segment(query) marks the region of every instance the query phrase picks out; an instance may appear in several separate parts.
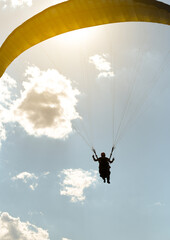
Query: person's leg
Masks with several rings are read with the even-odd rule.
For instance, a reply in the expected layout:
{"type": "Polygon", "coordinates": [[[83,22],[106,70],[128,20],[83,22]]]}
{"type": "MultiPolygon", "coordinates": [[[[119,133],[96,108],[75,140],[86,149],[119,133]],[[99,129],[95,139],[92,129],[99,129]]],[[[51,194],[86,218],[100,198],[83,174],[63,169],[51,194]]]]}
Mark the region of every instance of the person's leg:
{"type": "Polygon", "coordinates": [[[107,183],[110,184],[110,172],[107,177],[107,183]]]}
{"type": "Polygon", "coordinates": [[[106,182],[105,178],[103,177],[104,184],[106,182]]]}

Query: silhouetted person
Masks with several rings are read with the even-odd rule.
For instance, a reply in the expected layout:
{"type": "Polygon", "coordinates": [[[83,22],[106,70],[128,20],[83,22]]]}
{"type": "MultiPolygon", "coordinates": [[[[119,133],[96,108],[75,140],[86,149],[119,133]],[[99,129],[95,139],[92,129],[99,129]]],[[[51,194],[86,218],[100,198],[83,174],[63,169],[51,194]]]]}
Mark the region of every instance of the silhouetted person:
{"type": "Polygon", "coordinates": [[[105,183],[107,178],[107,183],[111,184],[110,183],[110,172],[111,174],[110,170],[111,166],[110,168],[110,162],[111,164],[114,160],[114,157],[111,161],[110,159],[106,157],[104,152],[102,152],[101,155],[101,157],[97,158],[96,159],[94,155],[92,156],[94,161],[98,161],[99,163],[99,172],[100,176],[103,180],[105,183]]]}

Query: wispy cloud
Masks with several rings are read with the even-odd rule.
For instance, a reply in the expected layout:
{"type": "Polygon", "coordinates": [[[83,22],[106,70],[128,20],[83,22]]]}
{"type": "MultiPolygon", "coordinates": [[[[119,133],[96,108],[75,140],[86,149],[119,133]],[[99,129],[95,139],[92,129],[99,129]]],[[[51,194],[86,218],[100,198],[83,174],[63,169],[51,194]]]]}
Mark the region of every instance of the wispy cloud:
{"type": "Polygon", "coordinates": [[[8,122],[10,118],[10,113],[9,109],[12,105],[12,102],[15,97],[16,97],[15,94],[16,85],[17,85],[15,80],[9,76],[9,75],[5,73],[0,79],[0,119],[1,123],[4,122],[8,122]]]}
{"type": "Polygon", "coordinates": [[[38,177],[33,173],[23,172],[19,174],[14,177],[12,177],[12,180],[15,180],[13,181],[17,180],[21,180],[25,183],[29,182],[28,181],[28,180],[33,179],[38,179],[38,177]]]}
{"type": "Polygon", "coordinates": [[[32,0],[0,0],[1,3],[2,1],[3,5],[4,3],[3,8],[11,7],[14,8],[24,6],[25,5],[30,7],[31,5],[32,7],[32,0]]]}
{"type": "Polygon", "coordinates": [[[49,236],[48,231],[34,225],[28,222],[23,222],[19,219],[21,218],[15,218],[11,216],[6,212],[2,212],[4,213],[0,213],[0,230],[1,228],[0,235],[0,239],[8,240],[8,239],[12,240],[21,239],[28,240],[32,239],[37,240],[49,240],[49,236]]]}
{"type": "Polygon", "coordinates": [[[89,58],[89,62],[93,64],[100,73],[98,74],[98,78],[103,78],[112,77],[114,76],[114,72],[112,71],[111,64],[108,60],[107,62],[107,55],[103,54],[104,55],[100,55],[96,54],[97,55],[94,55],[89,58]]]}
{"type": "Polygon", "coordinates": [[[28,6],[32,6],[32,0],[10,0],[12,7],[15,7],[13,8],[20,6],[27,5],[28,6]]]}
{"type": "MultiPolygon", "coordinates": [[[[15,8],[20,7],[21,7],[25,6],[30,7],[32,6],[34,1],[32,0],[0,0],[0,3],[4,4],[3,5],[3,9],[5,9],[9,7],[15,8]]],[[[68,0],[51,0],[53,1],[49,1],[51,2],[47,4],[51,4],[49,6],[56,4],[63,3],[61,2],[70,1],[68,0]]]]}
{"type": "Polygon", "coordinates": [[[8,5],[7,4],[7,0],[0,0],[0,3],[4,4],[3,5],[3,9],[6,9],[8,5]]]}
{"type": "Polygon", "coordinates": [[[38,176],[33,173],[26,172],[22,172],[17,175],[11,178],[12,181],[19,181],[17,180],[21,181],[26,184],[29,185],[29,188],[34,191],[38,186],[38,182],[40,178],[45,177],[50,174],[48,173],[50,172],[45,172],[41,174],[38,176]]]}
{"type": "Polygon", "coordinates": [[[6,141],[6,135],[5,122],[9,122],[7,121],[10,119],[10,115],[9,108],[10,107],[12,103],[13,93],[13,89],[17,88],[16,87],[16,81],[9,76],[9,75],[5,73],[0,79],[0,147],[1,149],[2,141],[6,141]]]}
{"type": "Polygon", "coordinates": [[[165,205],[165,204],[158,201],[159,202],[155,202],[154,205],[155,206],[161,207],[165,205]]]}
{"type": "Polygon", "coordinates": [[[60,191],[60,194],[63,195],[71,197],[71,202],[83,201],[85,200],[84,191],[85,188],[88,188],[97,181],[97,172],[95,171],[85,171],[81,169],[65,169],[61,172],[60,177],[63,179],[61,184],[62,188],[60,191]]]}
{"type": "Polygon", "coordinates": [[[42,175],[42,176],[46,176],[50,174],[50,172],[48,170],[46,173],[45,171],[42,175]]]}
{"type": "Polygon", "coordinates": [[[6,106],[10,106],[10,105],[12,101],[12,91],[14,87],[15,89],[17,85],[15,80],[8,75],[9,74],[3,73],[5,74],[1,77],[0,86],[0,103],[6,106]]]}
{"type": "Polygon", "coordinates": [[[4,126],[0,121],[0,149],[2,145],[2,141],[5,141],[6,139],[6,131],[4,126]]]}
{"type": "Polygon", "coordinates": [[[35,189],[38,185],[38,183],[34,183],[29,186],[31,189],[32,190],[34,191],[35,189]]]}
{"type": "Polygon", "coordinates": [[[44,214],[45,213],[36,211],[32,212],[34,211],[30,211],[29,210],[28,215],[31,216],[35,215],[44,216],[44,214]]]}
{"type": "Polygon", "coordinates": [[[17,175],[11,178],[13,181],[20,180],[26,184],[29,184],[29,187],[32,188],[30,189],[34,191],[35,189],[38,185],[37,181],[38,179],[38,177],[33,173],[25,172],[21,172],[23,173],[20,173],[17,175]]]}

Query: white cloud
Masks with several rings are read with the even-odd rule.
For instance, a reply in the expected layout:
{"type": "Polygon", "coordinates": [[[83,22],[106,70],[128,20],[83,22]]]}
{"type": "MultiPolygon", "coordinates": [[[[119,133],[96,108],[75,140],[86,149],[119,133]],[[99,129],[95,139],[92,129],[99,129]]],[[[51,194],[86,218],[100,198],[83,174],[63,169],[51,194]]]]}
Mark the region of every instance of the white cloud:
{"type": "Polygon", "coordinates": [[[13,8],[24,5],[26,4],[28,6],[32,6],[32,0],[11,0],[12,7],[15,7],[13,8]]]}
{"type": "Polygon", "coordinates": [[[10,117],[9,109],[7,109],[11,106],[12,102],[13,93],[13,89],[16,88],[16,81],[9,76],[9,75],[5,73],[0,79],[0,147],[1,149],[2,141],[6,141],[6,134],[5,123],[9,121],[10,117]]]}
{"type": "Polygon", "coordinates": [[[0,3],[3,3],[3,9],[7,8],[7,3],[6,5],[7,0],[0,0],[0,3]]]}
{"type": "Polygon", "coordinates": [[[105,56],[106,55],[101,56],[97,54],[93,56],[92,55],[89,59],[89,62],[94,64],[97,70],[98,69],[100,71],[110,71],[111,69],[111,65],[110,63],[106,61],[105,56]]]}
{"type": "Polygon", "coordinates": [[[113,77],[114,75],[114,73],[109,71],[110,72],[102,72],[98,74],[98,78],[102,78],[113,77]]]}
{"type": "Polygon", "coordinates": [[[103,78],[112,77],[114,76],[114,74],[111,67],[111,63],[106,60],[107,56],[108,55],[102,54],[104,55],[100,55],[96,54],[96,55],[90,57],[89,60],[90,63],[94,64],[97,70],[101,72],[98,74],[98,78],[105,77],[103,78]]]}
{"type": "Polygon", "coordinates": [[[21,222],[20,218],[15,218],[11,216],[6,212],[2,212],[4,213],[0,213],[0,240],[43,240],[49,240],[49,236],[48,231],[38,227],[28,222],[21,222]]]}
{"type": "Polygon", "coordinates": [[[16,84],[17,85],[15,80],[8,75],[9,74],[4,73],[2,77],[0,79],[0,103],[4,105],[9,107],[11,105],[12,97],[12,92],[13,88],[16,88],[16,84]]]}
{"type": "Polygon", "coordinates": [[[25,183],[26,184],[28,184],[30,189],[34,191],[38,186],[38,180],[39,182],[40,178],[44,178],[45,176],[45,178],[51,173],[49,172],[45,172],[41,174],[38,176],[33,173],[26,172],[22,172],[17,175],[11,178],[12,181],[16,181],[19,180],[25,183]]]}
{"type": "Polygon", "coordinates": [[[64,169],[61,173],[60,177],[62,177],[64,174],[64,178],[61,184],[62,188],[60,191],[60,194],[63,195],[71,197],[71,202],[74,202],[81,201],[85,200],[84,191],[85,188],[88,188],[97,181],[97,171],[85,171],[81,169],[64,169]]]}
{"type": "Polygon", "coordinates": [[[28,80],[23,82],[23,89],[20,97],[16,96],[14,88],[16,88],[16,81],[6,74],[2,75],[4,76],[0,80],[0,147],[1,145],[1,141],[6,139],[5,124],[10,123],[18,122],[24,129],[29,135],[40,136],[45,136],[57,139],[65,139],[72,131],[72,125],[71,121],[80,117],[76,109],[77,100],[76,96],[79,95],[79,91],[72,88],[71,81],[62,75],[56,70],[52,69],[51,70],[43,71],[36,67],[29,67],[26,71],[26,75],[28,78],[28,80]]]}
{"type": "Polygon", "coordinates": [[[6,139],[6,131],[2,123],[0,121],[0,149],[2,145],[2,141],[5,141],[6,139]]]}
{"type": "Polygon", "coordinates": [[[37,186],[38,188],[38,182],[37,184],[38,177],[33,173],[24,172],[20,173],[17,175],[11,178],[13,181],[20,180],[24,182],[26,184],[28,183],[29,184],[29,188],[34,191],[37,186]]]}
{"type": "Polygon", "coordinates": [[[11,120],[18,122],[25,130],[28,134],[36,136],[40,136],[44,135],[53,138],[59,139],[66,138],[68,134],[72,132],[72,126],[71,121],[74,119],[79,118],[79,115],[76,111],[75,107],[77,103],[76,97],[79,93],[78,89],[73,89],[71,85],[71,81],[67,79],[56,70],[50,69],[45,72],[36,67],[29,67],[26,72],[26,76],[28,76],[29,81],[23,83],[24,90],[21,93],[21,97],[15,101],[11,110],[13,114],[13,119],[11,120]]]}
{"type": "Polygon", "coordinates": [[[62,240],[72,240],[67,238],[66,238],[62,238],[62,240]]]}
{"type": "Polygon", "coordinates": [[[4,5],[3,8],[8,8],[6,7],[10,6],[14,8],[19,7],[26,5],[30,7],[31,5],[32,7],[32,0],[0,0],[0,3],[1,1],[4,5]]]}
{"type": "Polygon", "coordinates": [[[12,180],[15,180],[13,181],[17,180],[21,180],[25,183],[29,182],[28,181],[28,180],[33,179],[38,179],[38,177],[33,173],[23,172],[19,174],[14,177],[12,177],[12,180]]]}
{"type": "Polygon", "coordinates": [[[35,189],[38,185],[38,183],[34,183],[29,186],[31,189],[32,190],[34,191],[35,189]]]}

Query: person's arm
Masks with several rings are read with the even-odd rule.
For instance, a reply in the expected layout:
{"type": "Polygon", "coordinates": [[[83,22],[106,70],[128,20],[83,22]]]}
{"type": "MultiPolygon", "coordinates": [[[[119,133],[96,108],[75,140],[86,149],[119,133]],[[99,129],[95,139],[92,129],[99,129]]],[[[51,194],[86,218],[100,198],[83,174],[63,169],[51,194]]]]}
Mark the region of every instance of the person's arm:
{"type": "Polygon", "coordinates": [[[112,162],[116,159],[112,158],[112,160],[109,159],[109,162],[112,163],[114,163],[112,162]]]}
{"type": "Polygon", "coordinates": [[[97,160],[93,154],[92,157],[94,161],[98,161],[98,158],[97,160]]]}

